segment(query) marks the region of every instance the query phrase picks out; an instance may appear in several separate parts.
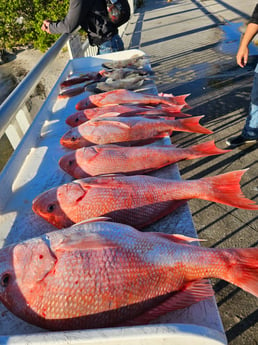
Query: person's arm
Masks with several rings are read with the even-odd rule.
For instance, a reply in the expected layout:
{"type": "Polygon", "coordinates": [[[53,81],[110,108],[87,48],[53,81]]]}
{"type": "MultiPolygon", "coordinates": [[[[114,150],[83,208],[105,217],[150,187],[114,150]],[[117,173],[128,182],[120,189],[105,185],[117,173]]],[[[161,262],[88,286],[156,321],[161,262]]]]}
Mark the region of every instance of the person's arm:
{"type": "Polygon", "coordinates": [[[248,46],[258,31],[258,4],[257,4],[250,20],[245,33],[241,41],[236,57],[237,63],[240,67],[244,67],[247,64],[249,51],[248,46]]]}
{"type": "Polygon", "coordinates": [[[80,16],[82,11],[82,0],[70,0],[70,3],[68,12],[65,18],[62,20],[56,22],[52,22],[48,20],[43,20],[42,30],[52,34],[57,34],[70,33],[78,27],[79,23],[80,16]]]}
{"type": "Polygon", "coordinates": [[[258,31],[258,24],[250,23],[248,25],[245,33],[240,44],[236,57],[237,63],[240,67],[244,67],[247,64],[249,51],[248,46],[251,41],[258,31]]]}

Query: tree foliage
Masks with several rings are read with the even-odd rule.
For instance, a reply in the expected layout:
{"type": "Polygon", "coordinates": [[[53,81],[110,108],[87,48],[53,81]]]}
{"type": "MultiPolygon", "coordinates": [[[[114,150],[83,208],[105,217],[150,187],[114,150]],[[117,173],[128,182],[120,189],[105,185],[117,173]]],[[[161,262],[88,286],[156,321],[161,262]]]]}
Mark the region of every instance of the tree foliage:
{"type": "Polygon", "coordinates": [[[57,35],[49,35],[41,30],[42,23],[44,19],[47,19],[55,21],[64,18],[68,10],[69,4],[69,0],[0,0],[0,50],[5,50],[20,46],[32,45],[33,47],[44,51],[55,42],[57,35]]]}

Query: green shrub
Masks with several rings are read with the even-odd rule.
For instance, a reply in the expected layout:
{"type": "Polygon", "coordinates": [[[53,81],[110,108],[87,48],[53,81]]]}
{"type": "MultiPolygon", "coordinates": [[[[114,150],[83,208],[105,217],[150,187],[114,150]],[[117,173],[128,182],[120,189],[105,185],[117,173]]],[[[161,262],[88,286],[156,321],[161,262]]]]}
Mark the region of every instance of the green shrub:
{"type": "Polygon", "coordinates": [[[0,0],[0,50],[6,50],[21,46],[31,45],[43,52],[55,42],[58,36],[56,35],[49,35],[41,30],[42,23],[44,19],[54,20],[53,21],[64,18],[69,8],[69,0],[0,0]]]}

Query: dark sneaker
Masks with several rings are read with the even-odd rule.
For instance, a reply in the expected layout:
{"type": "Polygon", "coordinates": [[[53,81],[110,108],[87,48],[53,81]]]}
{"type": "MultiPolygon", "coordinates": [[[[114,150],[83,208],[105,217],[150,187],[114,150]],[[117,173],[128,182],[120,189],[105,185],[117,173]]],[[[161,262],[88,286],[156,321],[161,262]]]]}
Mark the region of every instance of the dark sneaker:
{"type": "Polygon", "coordinates": [[[258,142],[258,139],[250,139],[246,138],[241,135],[234,137],[232,137],[226,140],[226,144],[230,147],[235,147],[247,144],[254,144],[258,142]]]}

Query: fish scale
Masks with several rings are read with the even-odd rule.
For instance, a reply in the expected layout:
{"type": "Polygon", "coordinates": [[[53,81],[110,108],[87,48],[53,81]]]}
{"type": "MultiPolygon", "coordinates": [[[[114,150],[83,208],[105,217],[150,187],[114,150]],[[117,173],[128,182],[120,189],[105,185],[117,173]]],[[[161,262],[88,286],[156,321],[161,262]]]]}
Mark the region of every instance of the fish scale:
{"type": "Polygon", "coordinates": [[[185,307],[213,295],[213,290],[201,279],[213,277],[225,279],[258,296],[257,272],[258,248],[242,249],[209,249],[187,244],[194,239],[178,235],[171,235],[160,233],[143,233],[131,227],[121,224],[95,219],[63,230],[48,233],[49,243],[44,242],[42,237],[32,239],[0,249],[0,300],[17,316],[40,327],[57,330],[107,327],[135,321],[144,323],[171,310],[185,307]],[[52,261],[53,255],[55,259],[54,267],[52,261]],[[15,260],[18,253],[19,260],[15,260]],[[30,268],[34,265],[34,271],[30,268]],[[41,261],[39,266],[39,256],[41,261]]]}

